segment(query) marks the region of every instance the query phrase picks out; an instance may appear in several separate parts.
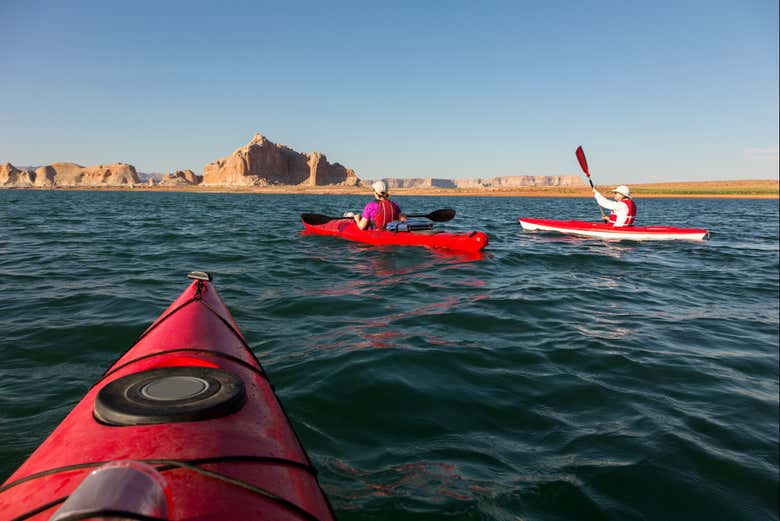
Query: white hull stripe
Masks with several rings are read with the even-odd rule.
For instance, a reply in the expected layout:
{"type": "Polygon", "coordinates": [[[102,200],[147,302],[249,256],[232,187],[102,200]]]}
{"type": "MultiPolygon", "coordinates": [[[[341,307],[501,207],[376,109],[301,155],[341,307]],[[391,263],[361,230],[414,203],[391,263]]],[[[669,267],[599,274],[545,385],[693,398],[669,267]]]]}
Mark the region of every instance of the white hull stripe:
{"type": "Polygon", "coordinates": [[[573,234],[581,236],[614,239],[649,240],[704,240],[708,234],[707,232],[676,233],[665,233],[661,232],[657,233],[645,232],[615,231],[584,230],[528,223],[521,220],[520,222],[524,230],[533,231],[552,231],[569,234],[573,234]]]}

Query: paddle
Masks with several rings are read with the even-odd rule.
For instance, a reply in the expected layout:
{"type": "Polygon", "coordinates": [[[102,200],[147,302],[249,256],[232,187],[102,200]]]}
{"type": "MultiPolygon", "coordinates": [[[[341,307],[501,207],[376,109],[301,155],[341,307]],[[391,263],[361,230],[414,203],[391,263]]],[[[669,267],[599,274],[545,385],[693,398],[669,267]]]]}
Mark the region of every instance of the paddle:
{"type": "MultiPolygon", "coordinates": [[[[440,209],[427,214],[419,214],[407,215],[407,217],[423,217],[435,222],[445,222],[450,220],[455,217],[455,209],[440,209]]],[[[353,219],[350,217],[333,217],[320,214],[309,213],[301,214],[301,218],[306,224],[313,225],[322,225],[332,220],[349,219],[353,219]]]]}
{"type": "Polygon", "coordinates": [[[432,221],[437,222],[446,222],[454,218],[455,214],[455,209],[444,209],[436,210],[428,214],[413,214],[405,216],[407,217],[419,217],[426,218],[432,221]]]}
{"type": "MultiPolygon", "coordinates": [[[[590,177],[587,161],[581,145],[576,150],[576,156],[580,165],[588,180],[592,189],[595,189],[594,185],[590,177]]],[[[599,209],[602,216],[603,221],[608,223],[608,220],[604,213],[602,208],[599,204],[599,209]]]]}

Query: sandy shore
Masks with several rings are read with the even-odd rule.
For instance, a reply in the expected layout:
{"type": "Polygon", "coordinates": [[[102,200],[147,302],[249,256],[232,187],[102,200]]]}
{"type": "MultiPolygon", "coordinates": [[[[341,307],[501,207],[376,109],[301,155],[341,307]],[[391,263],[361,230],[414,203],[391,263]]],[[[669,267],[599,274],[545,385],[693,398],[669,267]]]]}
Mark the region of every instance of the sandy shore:
{"type": "MultiPolygon", "coordinates": [[[[635,198],[721,198],[778,199],[780,192],[778,180],[741,180],[733,181],[682,182],[629,185],[635,198]]],[[[284,186],[246,187],[217,187],[185,186],[167,187],[142,185],[131,187],[102,187],[98,186],[80,187],[58,187],[54,190],[73,190],[92,191],[97,190],[120,191],[178,192],[229,193],[344,195],[356,194],[370,195],[370,187],[318,186],[284,186]]],[[[394,196],[470,196],[493,197],[593,197],[589,186],[581,187],[527,187],[519,189],[476,190],[433,188],[419,188],[395,189],[390,192],[394,196]]],[[[596,186],[605,195],[613,186],[596,186]]]]}

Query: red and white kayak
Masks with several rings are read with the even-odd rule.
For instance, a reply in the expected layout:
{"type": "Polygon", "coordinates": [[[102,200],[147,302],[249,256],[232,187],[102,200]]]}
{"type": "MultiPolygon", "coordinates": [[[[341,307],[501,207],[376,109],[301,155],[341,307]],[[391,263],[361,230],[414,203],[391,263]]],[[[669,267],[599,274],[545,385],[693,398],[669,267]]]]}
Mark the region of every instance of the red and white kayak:
{"type": "Polygon", "coordinates": [[[26,520],[114,518],[216,521],[233,519],[332,520],[336,516],[319,485],[315,471],[268,379],[206,273],[194,272],[189,276],[195,280],[141,336],[135,345],[117,360],[27,461],[0,487],[0,518],[26,520]],[[164,503],[149,511],[145,505],[157,485],[164,503]],[[144,468],[157,478],[145,479],[144,468]]]}
{"type": "Polygon", "coordinates": [[[560,220],[529,218],[520,218],[519,221],[525,231],[551,231],[582,236],[611,239],[646,240],[703,240],[709,238],[709,232],[704,229],[680,228],[665,226],[637,226],[615,227],[610,224],[570,220],[566,221],[560,220]]]}
{"type": "Polygon", "coordinates": [[[312,224],[312,220],[308,222],[306,216],[315,214],[303,214],[302,219],[305,232],[314,234],[336,236],[352,241],[361,242],[376,245],[400,245],[423,246],[431,248],[438,248],[464,252],[478,252],[488,245],[488,237],[486,233],[477,231],[459,234],[429,230],[402,232],[395,232],[383,230],[360,230],[352,218],[342,219],[333,219],[322,224],[312,224]]]}

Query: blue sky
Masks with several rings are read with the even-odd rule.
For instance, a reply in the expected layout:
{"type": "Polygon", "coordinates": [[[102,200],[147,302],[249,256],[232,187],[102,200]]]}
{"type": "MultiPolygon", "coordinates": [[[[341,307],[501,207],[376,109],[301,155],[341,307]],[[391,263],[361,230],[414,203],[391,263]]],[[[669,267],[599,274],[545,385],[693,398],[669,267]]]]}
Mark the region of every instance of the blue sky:
{"type": "Polygon", "coordinates": [[[0,161],[29,166],[67,160],[85,165],[127,161],[143,172],[196,171],[248,142],[256,132],[302,152],[318,151],[355,170],[361,178],[406,177],[472,178],[505,175],[578,175],[574,149],[583,145],[596,183],[630,183],[681,180],[778,178],[778,1],[532,2],[399,2],[386,4],[326,2],[116,2],[0,0],[0,72],[0,161]]]}

